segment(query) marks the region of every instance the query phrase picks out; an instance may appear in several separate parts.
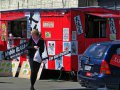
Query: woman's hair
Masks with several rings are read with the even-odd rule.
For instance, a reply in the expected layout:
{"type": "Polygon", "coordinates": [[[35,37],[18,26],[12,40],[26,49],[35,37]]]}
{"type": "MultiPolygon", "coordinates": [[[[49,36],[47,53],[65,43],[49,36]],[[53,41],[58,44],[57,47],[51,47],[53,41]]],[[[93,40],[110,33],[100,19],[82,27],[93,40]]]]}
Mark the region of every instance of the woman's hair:
{"type": "Polygon", "coordinates": [[[41,34],[38,30],[34,29],[31,31],[31,34],[33,34],[37,36],[41,36],[41,34]]]}

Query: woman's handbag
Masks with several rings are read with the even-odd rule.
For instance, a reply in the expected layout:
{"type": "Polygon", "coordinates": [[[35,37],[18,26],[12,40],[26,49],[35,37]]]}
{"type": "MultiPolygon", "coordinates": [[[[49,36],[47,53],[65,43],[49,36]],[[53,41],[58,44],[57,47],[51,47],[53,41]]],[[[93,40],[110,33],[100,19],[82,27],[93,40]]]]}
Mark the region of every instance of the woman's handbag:
{"type": "Polygon", "coordinates": [[[35,53],[33,60],[34,61],[38,62],[39,63],[43,62],[42,61],[42,59],[39,52],[39,47],[35,53]]]}

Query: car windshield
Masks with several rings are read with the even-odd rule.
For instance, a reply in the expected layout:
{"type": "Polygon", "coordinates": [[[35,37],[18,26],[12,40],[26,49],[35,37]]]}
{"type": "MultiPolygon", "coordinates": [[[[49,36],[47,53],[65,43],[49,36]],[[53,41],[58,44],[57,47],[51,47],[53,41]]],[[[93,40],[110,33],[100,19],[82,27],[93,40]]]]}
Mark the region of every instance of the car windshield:
{"type": "Polygon", "coordinates": [[[94,58],[102,58],[107,48],[107,45],[95,44],[94,44],[89,47],[87,47],[89,48],[85,51],[84,56],[86,56],[94,58]]]}

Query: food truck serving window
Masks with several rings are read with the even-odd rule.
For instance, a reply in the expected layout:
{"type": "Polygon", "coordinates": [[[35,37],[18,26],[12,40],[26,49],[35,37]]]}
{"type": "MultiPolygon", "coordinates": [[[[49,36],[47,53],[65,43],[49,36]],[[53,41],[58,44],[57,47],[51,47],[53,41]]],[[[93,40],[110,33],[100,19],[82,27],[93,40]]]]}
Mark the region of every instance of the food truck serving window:
{"type": "Polygon", "coordinates": [[[14,36],[12,37],[26,38],[27,36],[27,20],[25,17],[24,19],[20,19],[11,21],[8,21],[8,35],[11,34],[14,36]]]}
{"type": "Polygon", "coordinates": [[[86,14],[85,18],[86,30],[86,37],[89,38],[105,38],[106,36],[106,25],[107,19],[106,18],[102,18],[97,16],[86,14]]]}

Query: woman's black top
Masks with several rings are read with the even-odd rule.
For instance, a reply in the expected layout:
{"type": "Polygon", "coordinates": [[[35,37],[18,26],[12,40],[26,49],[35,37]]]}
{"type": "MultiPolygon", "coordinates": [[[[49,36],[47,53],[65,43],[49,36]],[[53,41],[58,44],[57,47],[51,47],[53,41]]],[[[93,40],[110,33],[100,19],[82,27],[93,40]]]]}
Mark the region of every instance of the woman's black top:
{"type": "Polygon", "coordinates": [[[40,57],[41,56],[42,56],[43,51],[44,53],[44,41],[41,37],[39,40],[37,44],[36,44],[32,38],[33,37],[31,37],[28,42],[28,48],[27,46],[28,52],[28,56],[32,58],[33,58],[36,51],[36,48],[35,50],[34,46],[38,46],[39,48],[40,57]]]}

